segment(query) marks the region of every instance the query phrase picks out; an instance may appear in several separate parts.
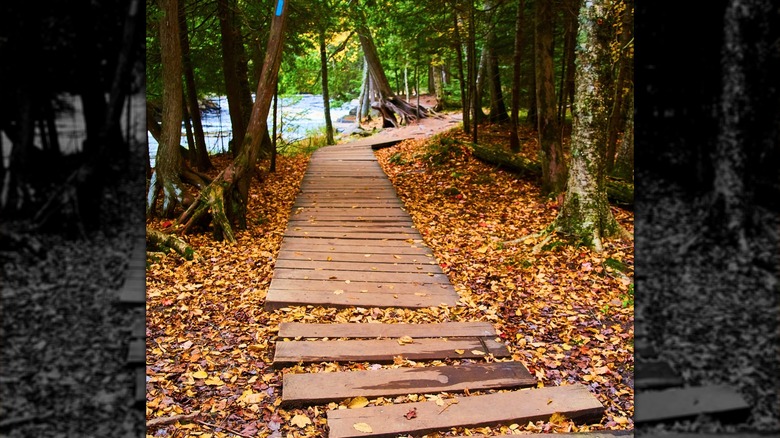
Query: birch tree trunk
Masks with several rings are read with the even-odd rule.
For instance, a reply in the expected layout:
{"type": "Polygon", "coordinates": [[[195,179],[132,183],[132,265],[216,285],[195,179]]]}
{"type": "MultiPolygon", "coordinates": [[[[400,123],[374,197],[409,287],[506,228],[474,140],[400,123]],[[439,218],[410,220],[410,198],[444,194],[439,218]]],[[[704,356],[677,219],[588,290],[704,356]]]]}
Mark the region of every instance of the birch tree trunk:
{"type": "Polygon", "coordinates": [[[606,126],[608,114],[606,90],[601,86],[609,68],[609,26],[599,23],[607,23],[609,0],[590,0],[584,2],[580,10],[575,77],[576,90],[571,150],[572,156],[566,192],[561,210],[553,225],[555,230],[591,246],[597,251],[602,251],[604,238],[625,233],[613,216],[607,199],[605,167],[605,154],[606,126]]]}

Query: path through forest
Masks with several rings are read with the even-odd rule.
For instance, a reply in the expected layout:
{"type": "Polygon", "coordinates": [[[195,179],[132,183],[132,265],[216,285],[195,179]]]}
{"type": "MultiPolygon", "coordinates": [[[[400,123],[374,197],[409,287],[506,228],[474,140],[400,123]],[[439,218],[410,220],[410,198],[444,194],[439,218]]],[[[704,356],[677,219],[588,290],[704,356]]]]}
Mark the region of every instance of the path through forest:
{"type": "MultiPolygon", "coordinates": [[[[399,368],[318,373],[301,373],[284,371],[281,403],[300,406],[336,402],[351,398],[358,409],[328,410],[327,419],[330,437],[377,436],[426,433],[460,427],[521,423],[549,418],[557,413],[577,422],[600,421],[605,408],[583,384],[539,388],[528,391],[501,391],[466,397],[452,395],[461,392],[516,389],[536,386],[536,379],[521,362],[511,361],[511,354],[491,324],[482,322],[440,322],[425,324],[387,324],[352,322],[326,324],[282,323],[279,328],[280,341],[276,343],[273,365],[279,368],[304,363],[328,362],[349,363],[395,363],[399,368]],[[367,407],[367,397],[391,397],[406,394],[431,394],[427,398],[415,403],[367,407]],[[447,361],[446,366],[418,366],[428,361],[447,361]]],[[[452,119],[442,118],[351,143],[323,148],[313,154],[284,235],[265,304],[267,310],[299,306],[386,308],[406,309],[456,306],[460,298],[429,248],[425,245],[371,149],[431,133],[451,125],[452,119]]]]}

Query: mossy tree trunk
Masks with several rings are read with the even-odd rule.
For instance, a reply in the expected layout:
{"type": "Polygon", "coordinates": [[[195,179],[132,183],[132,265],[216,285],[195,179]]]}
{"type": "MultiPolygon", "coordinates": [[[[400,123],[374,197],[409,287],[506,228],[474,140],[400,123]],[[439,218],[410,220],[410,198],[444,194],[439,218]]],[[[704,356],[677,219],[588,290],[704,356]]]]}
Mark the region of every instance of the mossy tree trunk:
{"type": "Polygon", "coordinates": [[[606,151],[605,142],[608,113],[606,92],[601,85],[609,67],[609,26],[600,23],[608,23],[609,0],[592,0],[584,2],[580,10],[575,85],[575,101],[571,152],[572,156],[566,192],[561,210],[553,225],[555,230],[590,245],[598,251],[602,250],[602,239],[625,233],[615,219],[610,209],[606,189],[605,159],[606,151]]]}
{"type": "Polygon", "coordinates": [[[264,139],[268,139],[267,119],[272,98],[275,94],[279,68],[281,62],[288,7],[286,0],[277,0],[274,16],[272,20],[269,40],[257,90],[257,95],[252,111],[243,145],[239,154],[200,194],[196,200],[179,218],[178,223],[183,224],[182,232],[187,232],[192,226],[208,216],[212,219],[214,236],[218,239],[224,238],[231,242],[236,241],[232,225],[237,221],[241,225],[245,220],[248,192],[241,187],[247,187],[254,171],[264,139]]]}
{"type": "Polygon", "coordinates": [[[331,119],[328,82],[328,59],[326,47],[326,37],[324,29],[320,29],[319,36],[319,46],[321,66],[322,91],[323,95],[324,113],[326,128],[326,144],[331,145],[335,144],[333,132],[333,124],[331,119]]]}

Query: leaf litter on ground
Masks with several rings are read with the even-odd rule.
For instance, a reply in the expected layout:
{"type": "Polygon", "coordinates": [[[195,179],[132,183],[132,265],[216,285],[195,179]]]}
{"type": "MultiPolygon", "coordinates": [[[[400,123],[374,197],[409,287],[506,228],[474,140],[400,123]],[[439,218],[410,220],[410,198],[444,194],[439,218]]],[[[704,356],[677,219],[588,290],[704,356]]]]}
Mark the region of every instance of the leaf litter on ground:
{"type": "MultiPolygon", "coordinates": [[[[280,322],[335,323],[355,322],[422,323],[453,321],[486,321],[494,324],[516,360],[522,361],[544,386],[578,382],[587,385],[607,409],[604,423],[576,426],[569,422],[539,422],[445,431],[442,436],[454,434],[630,429],[634,395],[630,383],[633,370],[633,305],[612,305],[626,296],[633,273],[633,248],[630,242],[608,241],[602,254],[564,244],[534,255],[530,245],[506,245],[502,243],[542,229],[555,217],[557,205],[541,196],[536,185],[473,159],[466,148],[437,165],[430,158],[430,148],[425,140],[411,140],[376,153],[421,234],[461,296],[459,306],[420,309],[332,308],[293,306],[266,313],[263,306],[286,223],[308,161],[307,156],[279,157],[277,172],[252,182],[247,231],[237,232],[237,245],[212,241],[210,234],[191,234],[182,237],[206,259],[206,264],[188,262],[171,253],[149,268],[147,278],[148,382],[147,391],[147,419],[200,411],[213,423],[238,431],[251,426],[262,436],[326,436],[326,411],[427,400],[424,394],[367,399],[358,397],[337,403],[303,408],[281,408],[282,372],[300,373],[443,365],[461,360],[421,362],[397,358],[393,364],[355,363],[316,363],[275,370],[271,365],[280,322]],[[609,257],[625,265],[625,276],[612,276],[604,263],[609,257]],[[223,383],[210,386],[192,376],[201,370],[223,383]],[[246,403],[246,392],[264,394],[258,403],[246,403]],[[388,163],[389,157],[400,152],[405,164],[388,163]],[[457,187],[458,194],[444,194],[448,187],[457,187]],[[305,425],[301,415],[312,421],[305,425]]],[[[165,425],[149,434],[229,434],[198,423],[165,425]]],[[[619,221],[631,231],[633,214],[615,208],[619,221]]],[[[148,226],[159,227],[161,221],[148,221],[148,226]]]]}

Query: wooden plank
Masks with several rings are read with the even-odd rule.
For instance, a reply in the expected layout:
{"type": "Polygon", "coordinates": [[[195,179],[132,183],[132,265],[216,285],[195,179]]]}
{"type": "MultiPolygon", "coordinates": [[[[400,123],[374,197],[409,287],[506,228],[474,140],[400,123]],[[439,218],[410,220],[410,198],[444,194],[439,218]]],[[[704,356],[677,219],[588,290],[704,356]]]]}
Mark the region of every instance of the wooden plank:
{"type": "Polygon", "coordinates": [[[310,248],[321,247],[337,249],[354,248],[360,251],[347,250],[343,252],[360,252],[365,254],[373,252],[369,248],[379,249],[379,253],[389,253],[394,254],[398,251],[411,249],[420,251],[428,249],[422,241],[416,241],[412,243],[405,241],[386,240],[354,239],[312,239],[296,237],[285,237],[282,242],[282,248],[287,249],[310,248]]]}
{"type": "Polygon", "coordinates": [[[449,280],[447,276],[439,273],[425,272],[388,272],[352,270],[345,271],[337,270],[310,270],[296,269],[279,268],[274,269],[273,278],[278,279],[318,280],[331,283],[356,282],[395,284],[400,283],[407,284],[411,283],[428,284],[449,284],[449,280]]]}
{"type": "Polygon", "coordinates": [[[135,367],[134,374],[134,404],[146,404],[146,369],[145,365],[140,367],[135,367]]]}
{"type": "Polygon", "coordinates": [[[700,414],[708,414],[723,419],[739,420],[750,413],[750,407],[739,393],[730,387],[719,385],[712,385],[699,387],[677,388],[655,391],[640,391],[636,393],[635,400],[636,410],[634,416],[635,423],[664,421],[696,416],[700,414]]]}
{"type": "Polygon", "coordinates": [[[292,216],[287,220],[292,221],[303,221],[314,222],[318,221],[323,222],[368,222],[375,223],[392,222],[407,221],[411,224],[411,218],[399,216],[395,217],[366,217],[344,216],[335,216],[317,215],[304,214],[296,216],[292,216]]]}
{"type": "Polygon", "coordinates": [[[409,230],[405,232],[380,232],[382,231],[370,232],[344,231],[331,230],[329,231],[309,231],[305,229],[298,230],[288,229],[285,233],[285,237],[293,238],[296,237],[314,239],[331,239],[354,240],[388,240],[405,241],[409,239],[421,239],[420,234],[414,230],[409,230]]]}
{"type": "MultiPolygon", "coordinates": [[[[633,430],[620,430],[618,431],[606,431],[592,432],[570,433],[555,433],[555,438],[602,438],[625,437],[627,438],[635,436],[633,430]]],[[[646,433],[641,436],[644,438],[654,438],[657,436],[660,438],[680,438],[675,435],[666,435],[668,434],[656,435],[646,433]]],[[[531,437],[550,438],[550,434],[541,433],[537,434],[533,433],[534,434],[521,434],[525,437],[531,437]]],[[[517,437],[519,435],[494,435],[493,438],[517,437]]],[[[470,435],[470,438],[488,438],[482,435],[470,435]]],[[[692,434],[688,436],[691,437],[707,437],[707,435],[696,435],[692,434]]],[[[465,436],[458,436],[454,438],[465,438],[465,436]]]]}
{"type": "Polygon", "coordinates": [[[491,337],[498,336],[492,324],[485,322],[453,322],[422,324],[412,324],[400,323],[396,324],[376,323],[344,323],[340,324],[334,323],[330,324],[282,322],[277,335],[281,338],[293,338],[297,337],[316,338],[397,338],[405,336],[415,338],[438,337],[491,337]]]}
{"type": "Polygon", "coordinates": [[[145,272],[142,276],[137,270],[134,274],[130,274],[135,271],[129,271],[128,275],[123,285],[118,292],[118,303],[125,305],[145,305],[146,299],[146,285],[145,272]]]}
{"type": "Polygon", "coordinates": [[[378,370],[305,374],[284,374],[282,400],[286,405],[321,404],[358,396],[371,397],[384,397],[411,394],[454,392],[468,390],[502,389],[532,386],[536,385],[536,379],[531,375],[523,364],[518,362],[502,362],[416,368],[382,369],[378,370]]]}
{"type": "Polygon", "coordinates": [[[394,357],[401,356],[410,360],[434,360],[476,358],[484,357],[486,353],[491,353],[496,357],[508,357],[510,353],[505,345],[498,343],[493,338],[467,338],[433,339],[416,339],[413,343],[401,345],[397,339],[325,341],[293,341],[276,343],[274,359],[274,366],[281,367],[303,362],[327,362],[331,361],[344,362],[352,361],[381,363],[386,362],[393,362],[394,357]]]}
{"type": "Polygon", "coordinates": [[[384,263],[373,261],[365,261],[372,258],[363,258],[365,259],[353,262],[327,261],[299,260],[294,260],[280,259],[276,261],[275,268],[282,268],[306,270],[323,270],[327,269],[331,270],[348,271],[367,271],[405,273],[433,273],[442,274],[442,270],[438,265],[425,263],[409,264],[401,264],[389,262],[384,263]]]}
{"type": "Polygon", "coordinates": [[[331,438],[371,437],[386,437],[401,434],[413,434],[417,435],[459,427],[489,426],[498,424],[523,423],[549,419],[552,414],[559,413],[577,422],[588,422],[601,420],[604,410],[600,402],[582,384],[507,392],[468,397],[457,397],[443,408],[432,402],[422,402],[327,411],[327,419],[331,438]],[[372,428],[371,432],[361,432],[354,428],[355,423],[366,423],[372,428]],[[406,414],[412,410],[416,410],[416,417],[407,420],[406,414]]]}
{"type": "Polygon", "coordinates": [[[130,342],[128,347],[127,364],[134,364],[145,363],[145,341],[140,339],[135,339],[130,342]]]}
{"type": "Polygon", "coordinates": [[[680,375],[665,361],[639,360],[635,362],[634,384],[637,389],[665,388],[667,387],[682,386],[684,382],[680,375]]]}
{"type": "Polygon", "coordinates": [[[329,291],[310,291],[302,292],[298,290],[285,290],[273,289],[268,292],[264,306],[265,310],[273,310],[289,306],[304,306],[308,305],[337,308],[351,307],[402,308],[421,308],[438,307],[442,305],[456,306],[458,298],[456,292],[449,295],[419,295],[396,293],[398,294],[345,291],[339,294],[329,291]]]}
{"type": "Polygon", "coordinates": [[[404,224],[382,223],[378,224],[368,223],[334,223],[330,222],[325,224],[309,223],[305,224],[295,223],[288,224],[287,231],[294,231],[321,232],[338,232],[347,233],[360,232],[364,233],[368,232],[387,233],[415,233],[419,236],[418,231],[412,225],[404,224]]]}
{"type": "Polygon", "coordinates": [[[431,254],[424,255],[418,254],[371,254],[367,257],[362,253],[349,253],[330,251],[295,251],[282,249],[277,255],[277,262],[284,260],[308,262],[316,261],[333,262],[346,262],[403,265],[403,264],[420,265],[432,265],[436,263],[431,254]]]}
{"type": "Polygon", "coordinates": [[[337,291],[382,294],[387,296],[395,294],[426,296],[444,296],[457,295],[450,283],[421,283],[417,284],[407,283],[387,283],[352,281],[340,281],[293,279],[287,279],[273,278],[268,290],[290,290],[305,293],[320,291],[330,293],[337,291]]]}

